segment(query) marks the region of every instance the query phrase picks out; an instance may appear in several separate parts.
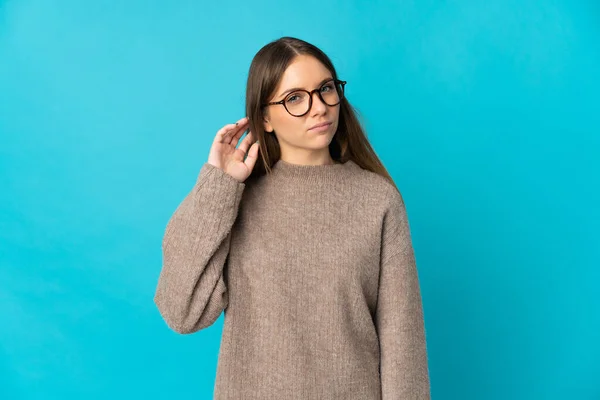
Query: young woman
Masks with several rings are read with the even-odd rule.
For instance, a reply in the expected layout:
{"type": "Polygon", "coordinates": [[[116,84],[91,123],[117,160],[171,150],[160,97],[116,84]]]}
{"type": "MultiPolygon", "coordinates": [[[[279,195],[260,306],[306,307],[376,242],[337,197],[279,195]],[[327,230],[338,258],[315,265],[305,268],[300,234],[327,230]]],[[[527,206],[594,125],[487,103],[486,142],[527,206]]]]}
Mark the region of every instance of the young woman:
{"type": "Polygon", "coordinates": [[[406,210],[401,194],[373,150],[344,92],[346,81],[340,80],[329,58],[315,46],[296,38],[284,37],[265,45],[252,60],[247,83],[246,106],[247,117],[219,129],[195,184],[167,223],[163,244],[163,263],[154,300],[167,324],[178,333],[191,333],[212,325],[224,310],[224,325],[214,392],[215,399],[384,399],[430,399],[430,387],[421,294],[406,210]]]}

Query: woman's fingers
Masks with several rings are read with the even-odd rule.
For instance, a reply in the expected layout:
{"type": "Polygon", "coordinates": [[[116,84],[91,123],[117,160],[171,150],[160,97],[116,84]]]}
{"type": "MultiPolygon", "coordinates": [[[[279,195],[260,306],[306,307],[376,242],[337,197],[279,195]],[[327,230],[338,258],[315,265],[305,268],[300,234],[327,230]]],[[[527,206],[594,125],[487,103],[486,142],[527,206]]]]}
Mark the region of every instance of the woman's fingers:
{"type": "Polygon", "coordinates": [[[238,148],[240,150],[243,152],[243,155],[246,155],[250,146],[255,140],[251,131],[248,132],[248,133],[242,141],[238,148]]]}
{"type": "Polygon", "coordinates": [[[232,146],[236,147],[240,138],[244,133],[248,127],[248,124],[239,125],[242,127],[242,129],[239,129],[231,136],[229,144],[234,145],[232,146]]]}
{"type": "Polygon", "coordinates": [[[215,140],[221,143],[230,144],[233,136],[241,131],[241,132],[245,131],[248,121],[249,120],[245,117],[232,124],[228,124],[223,127],[218,131],[216,135],[215,140]]]}
{"type": "Polygon", "coordinates": [[[225,135],[224,142],[225,143],[231,144],[235,146],[237,143],[237,141],[245,131],[247,128],[249,124],[247,120],[242,122],[238,122],[236,126],[225,135]]]}
{"type": "Polygon", "coordinates": [[[257,161],[258,157],[259,146],[258,142],[254,142],[250,148],[250,149],[244,162],[250,171],[252,171],[257,161]]]}
{"type": "Polygon", "coordinates": [[[215,136],[215,142],[222,143],[227,133],[228,133],[233,129],[234,129],[236,125],[234,124],[227,124],[217,131],[217,133],[215,136]]]}

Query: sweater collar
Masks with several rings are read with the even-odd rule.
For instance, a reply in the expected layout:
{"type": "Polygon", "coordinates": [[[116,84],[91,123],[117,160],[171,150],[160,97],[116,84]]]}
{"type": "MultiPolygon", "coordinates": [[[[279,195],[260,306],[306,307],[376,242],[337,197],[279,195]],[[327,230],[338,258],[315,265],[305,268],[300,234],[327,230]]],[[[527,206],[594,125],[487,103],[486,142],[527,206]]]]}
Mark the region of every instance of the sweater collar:
{"type": "Polygon", "coordinates": [[[315,165],[293,164],[280,159],[275,162],[272,168],[273,177],[283,178],[290,181],[309,184],[321,182],[326,183],[331,183],[338,182],[345,179],[349,176],[348,172],[357,165],[352,160],[348,160],[344,163],[329,164],[323,165],[315,165]]]}

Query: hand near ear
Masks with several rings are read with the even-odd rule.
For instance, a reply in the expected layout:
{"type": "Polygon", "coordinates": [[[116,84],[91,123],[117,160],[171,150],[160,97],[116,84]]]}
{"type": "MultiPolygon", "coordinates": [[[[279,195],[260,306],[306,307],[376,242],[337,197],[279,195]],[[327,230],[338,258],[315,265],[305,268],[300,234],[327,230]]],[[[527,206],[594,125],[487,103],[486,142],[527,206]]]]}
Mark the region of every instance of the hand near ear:
{"type": "Polygon", "coordinates": [[[248,127],[249,121],[246,116],[234,124],[228,124],[224,126],[217,132],[209,153],[208,162],[216,167],[220,168],[240,182],[244,182],[250,175],[254,167],[258,157],[259,143],[255,141],[254,134],[250,131],[242,141],[238,148],[236,148],[240,138],[248,127]]]}

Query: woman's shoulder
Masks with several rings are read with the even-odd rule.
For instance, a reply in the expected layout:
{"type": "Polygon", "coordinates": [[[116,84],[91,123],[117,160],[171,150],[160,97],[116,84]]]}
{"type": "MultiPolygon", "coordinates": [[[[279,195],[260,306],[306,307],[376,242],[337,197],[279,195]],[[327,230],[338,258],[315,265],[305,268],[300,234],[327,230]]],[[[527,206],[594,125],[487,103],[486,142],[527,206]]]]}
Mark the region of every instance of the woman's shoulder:
{"type": "Polygon", "coordinates": [[[395,183],[391,182],[388,178],[378,173],[361,167],[355,164],[357,168],[356,181],[365,192],[372,195],[374,194],[383,197],[392,201],[397,200],[401,196],[400,192],[395,183]]]}

